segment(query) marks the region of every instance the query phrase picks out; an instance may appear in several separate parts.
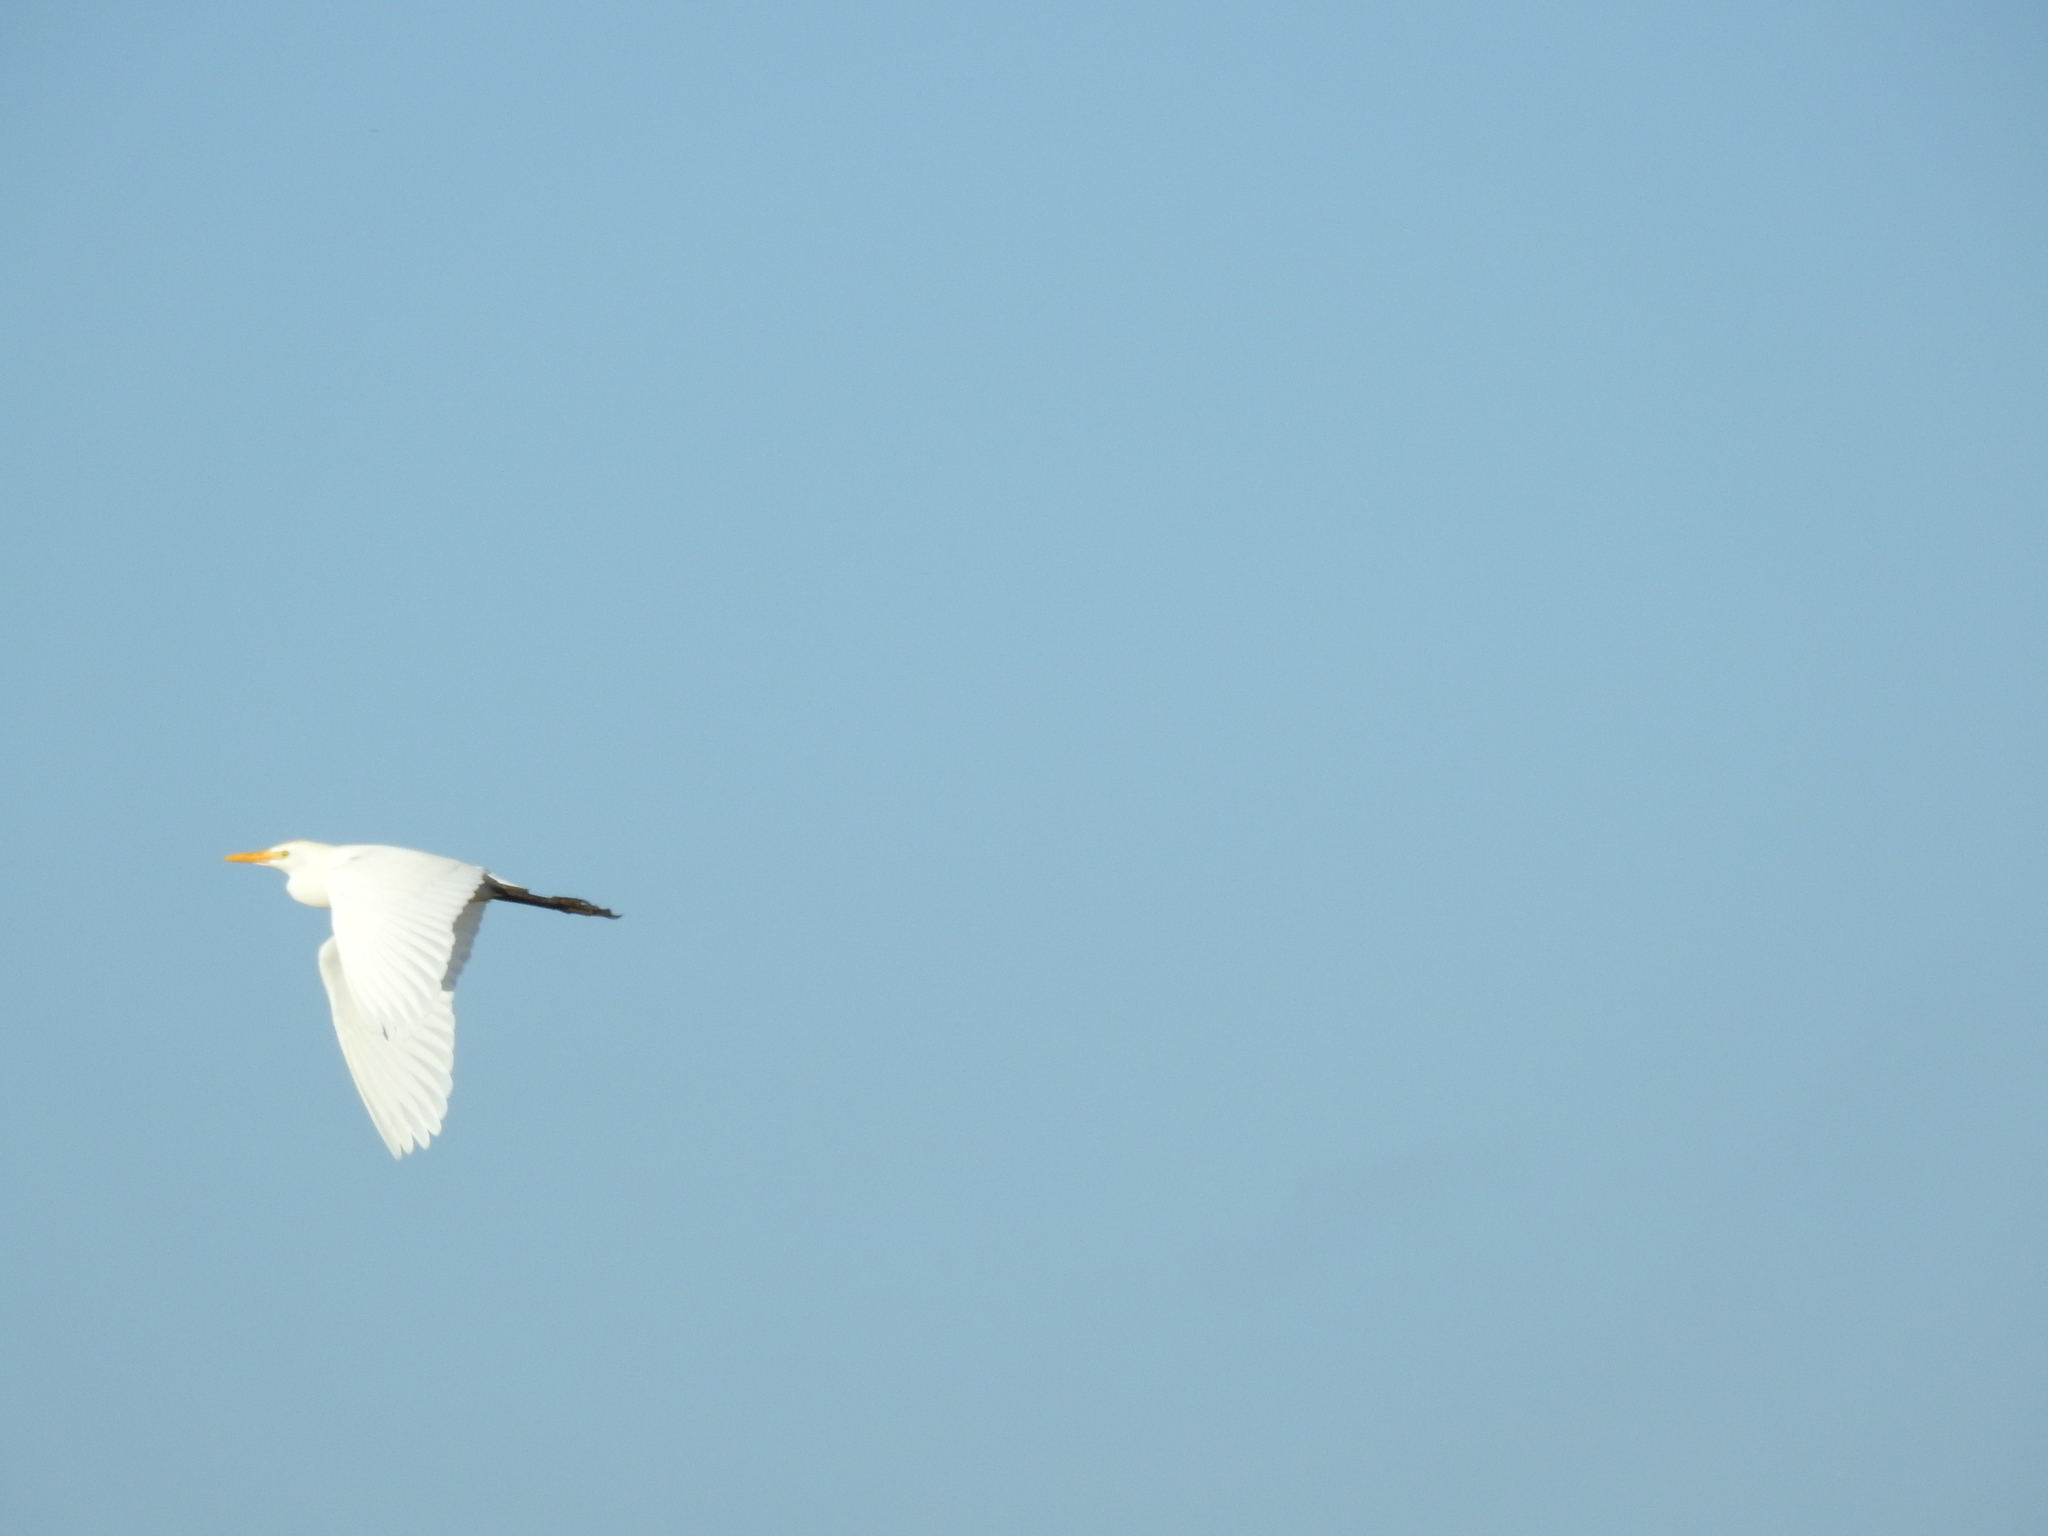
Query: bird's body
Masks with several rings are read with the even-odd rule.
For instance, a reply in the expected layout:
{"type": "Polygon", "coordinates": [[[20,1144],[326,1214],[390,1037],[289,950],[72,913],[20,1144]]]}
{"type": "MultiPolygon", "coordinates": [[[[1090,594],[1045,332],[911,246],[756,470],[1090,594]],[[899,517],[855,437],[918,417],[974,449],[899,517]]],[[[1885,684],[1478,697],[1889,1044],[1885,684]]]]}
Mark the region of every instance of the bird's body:
{"type": "Polygon", "coordinates": [[[306,905],[331,909],[333,933],[319,951],[319,966],[344,1057],[374,1125],[395,1158],[426,1145],[442,1126],[452,1085],[454,987],[472,946],[486,902],[503,900],[589,915],[616,916],[577,898],[541,897],[497,880],[481,867],[418,851],[379,845],[332,845],[294,840],[256,853],[228,855],[230,861],[269,864],[287,872],[287,895],[306,905]]]}

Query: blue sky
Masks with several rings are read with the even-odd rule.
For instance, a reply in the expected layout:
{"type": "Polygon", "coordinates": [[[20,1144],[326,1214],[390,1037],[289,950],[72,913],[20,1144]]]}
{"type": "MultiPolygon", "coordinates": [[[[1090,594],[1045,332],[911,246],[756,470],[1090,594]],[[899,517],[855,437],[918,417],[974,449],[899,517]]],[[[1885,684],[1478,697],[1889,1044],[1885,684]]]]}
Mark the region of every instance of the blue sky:
{"type": "Polygon", "coordinates": [[[6,1076],[0,1082],[0,1518],[19,1532],[1332,1533],[1534,1536],[2036,1532],[2048,1518],[2048,1125],[2048,827],[2044,25],[2024,6],[496,6],[15,6],[0,29],[0,409],[5,447],[6,1076]],[[494,908],[462,988],[455,1098],[444,1138],[395,1165],[349,1088],[312,960],[325,920],[219,855],[291,837],[415,845],[624,911],[617,925],[494,908]]]}

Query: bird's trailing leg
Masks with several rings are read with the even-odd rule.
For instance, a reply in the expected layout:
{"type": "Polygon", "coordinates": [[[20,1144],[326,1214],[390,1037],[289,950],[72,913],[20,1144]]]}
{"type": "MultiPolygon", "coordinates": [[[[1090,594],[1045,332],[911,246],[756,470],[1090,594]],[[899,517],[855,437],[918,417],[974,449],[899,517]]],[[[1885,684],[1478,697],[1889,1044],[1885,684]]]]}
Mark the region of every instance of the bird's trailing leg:
{"type": "Polygon", "coordinates": [[[477,894],[479,900],[498,900],[535,906],[572,914],[597,916],[615,919],[620,915],[579,898],[559,896],[540,896],[520,887],[509,885],[487,875],[477,894]]]}

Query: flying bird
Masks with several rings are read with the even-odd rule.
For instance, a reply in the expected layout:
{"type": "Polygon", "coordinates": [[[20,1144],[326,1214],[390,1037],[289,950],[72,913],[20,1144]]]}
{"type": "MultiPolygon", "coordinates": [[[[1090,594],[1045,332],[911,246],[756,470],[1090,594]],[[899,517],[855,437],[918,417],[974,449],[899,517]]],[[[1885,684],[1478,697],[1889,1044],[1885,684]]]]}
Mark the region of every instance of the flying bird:
{"type": "Polygon", "coordinates": [[[480,866],[408,849],[376,845],[334,845],[294,840],[270,848],[225,856],[229,862],[270,865],[287,873],[286,893],[299,903],[332,910],[332,932],[317,957],[342,1052],[371,1120],[395,1159],[424,1146],[441,1130],[452,1085],[454,1037],[453,990],[471,950],[486,903],[503,901],[613,919],[619,915],[578,898],[541,896],[497,879],[480,866]]]}

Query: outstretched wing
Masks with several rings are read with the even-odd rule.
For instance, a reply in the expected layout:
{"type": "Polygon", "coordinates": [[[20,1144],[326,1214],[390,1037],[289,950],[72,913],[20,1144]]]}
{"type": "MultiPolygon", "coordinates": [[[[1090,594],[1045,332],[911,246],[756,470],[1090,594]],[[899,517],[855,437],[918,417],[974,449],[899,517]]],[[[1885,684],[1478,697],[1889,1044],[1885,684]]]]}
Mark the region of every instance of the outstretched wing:
{"type": "MultiPolygon", "coordinates": [[[[441,992],[438,1003],[401,1036],[388,1036],[365,1019],[353,994],[338,941],[330,937],[319,950],[319,968],[329,996],[338,1039],[351,1075],[378,1133],[395,1159],[424,1146],[441,1130],[451,1090],[455,1024],[451,993],[441,992]]],[[[474,916],[466,922],[472,936],[476,925],[474,916]]]]}
{"type": "Polygon", "coordinates": [[[327,880],[335,943],[356,1013],[367,1026],[388,1039],[396,1040],[426,1026],[448,1008],[456,977],[468,952],[482,904],[475,902],[486,875],[480,867],[406,849],[370,846],[333,870],[327,880]],[[466,919],[467,932],[457,932],[466,919]]]}

